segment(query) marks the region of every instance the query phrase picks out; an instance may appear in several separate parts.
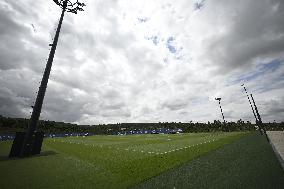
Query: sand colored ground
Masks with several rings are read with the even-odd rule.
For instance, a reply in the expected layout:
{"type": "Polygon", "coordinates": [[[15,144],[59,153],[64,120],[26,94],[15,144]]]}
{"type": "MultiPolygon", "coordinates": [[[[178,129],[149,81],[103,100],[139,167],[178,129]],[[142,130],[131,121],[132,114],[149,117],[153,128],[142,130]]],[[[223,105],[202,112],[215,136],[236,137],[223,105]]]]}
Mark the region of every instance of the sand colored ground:
{"type": "Polygon", "coordinates": [[[274,151],[276,151],[276,155],[277,154],[283,169],[284,169],[284,131],[267,131],[267,134],[269,138],[273,148],[274,148],[274,151]]]}

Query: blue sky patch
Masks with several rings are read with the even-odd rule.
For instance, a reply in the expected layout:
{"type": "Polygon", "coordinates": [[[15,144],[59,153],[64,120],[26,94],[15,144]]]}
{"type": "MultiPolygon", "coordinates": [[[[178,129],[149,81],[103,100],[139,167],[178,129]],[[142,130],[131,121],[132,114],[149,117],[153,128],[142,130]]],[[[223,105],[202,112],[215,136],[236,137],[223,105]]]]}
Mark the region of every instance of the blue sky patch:
{"type": "Polygon", "coordinates": [[[255,71],[250,72],[242,75],[237,78],[237,79],[232,81],[231,84],[236,84],[242,82],[247,82],[255,79],[262,75],[276,71],[282,64],[283,66],[284,61],[282,60],[275,59],[270,62],[263,64],[260,65],[256,67],[255,71]]]}
{"type": "Polygon", "coordinates": [[[150,18],[144,17],[139,17],[141,18],[137,18],[138,22],[143,23],[147,22],[149,19],[150,18]]]}
{"type": "Polygon", "coordinates": [[[174,36],[173,38],[172,36],[168,38],[167,43],[166,45],[170,52],[174,54],[178,51],[177,50],[175,46],[173,44],[174,39],[175,41],[174,36]]]}
{"type": "Polygon", "coordinates": [[[200,97],[196,97],[191,100],[191,102],[193,106],[202,104],[209,101],[209,97],[207,96],[202,96],[200,97]]]}
{"type": "Polygon", "coordinates": [[[157,36],[153,36],[152,39],[153,42],[156,46],[159,42],[159,40],[157,36]]]}
{"type": "Polygon", "coordinates": [[[159,36],[151,36],[153,37],[148,37],[147,39],[152,41],[156,46],[160,41],[158,37],[159,36]]]}
{"type": "Polygon", "coordinates": [[[205,3],[205,0],[200,0],[202,1],[195,2],[194,5],[194,10],[199,10],[204,7],[205,3]]]}

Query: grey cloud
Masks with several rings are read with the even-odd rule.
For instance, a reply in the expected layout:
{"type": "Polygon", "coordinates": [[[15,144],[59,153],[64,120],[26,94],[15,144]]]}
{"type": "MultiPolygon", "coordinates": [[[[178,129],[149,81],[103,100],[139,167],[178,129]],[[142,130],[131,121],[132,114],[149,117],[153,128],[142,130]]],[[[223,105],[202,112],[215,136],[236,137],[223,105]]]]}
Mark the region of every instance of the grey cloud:
{"type": "Polygon", "coordinates": [[[171,101],[163,102],[161,106],[164,107],[165,107],[171,110],[176,110],[185,109],[183,108],[187,107],[188,103],[186,100],[186,99],[183,100],[179,99],[171,100],[173,99],[169,100],[171,101]]]}
{"type": "Polygon", "coordinates": [[[115,18],[115,16],[110,24],[111,25],[110,28],[107,28],[112,32],[107,35],[103,40],[104,42],[113,48],[120,49],[122,50],[126,48],[132,44],[130,43],[133,43],[135,39],[133,35],[130,33],[125,33],[119,32],[118,28],[119,26],[115,18]]]}
{"type": "Polygon", "coordinates": [[[273,99],[268,101],[263,102],[260,104],[260,108],[265,107],[265,109],[261,109],[259,110],[261,115],[265,118],[264,120],[272,121],[276,120],[277,121],[283,121],[284,113],[284,98],[282,95],[282,98],[275,100],[277,99],[273,99]]]}
{"type": "Polygon", "coordinates": [[[141,112],[142,114],[146,114],[146,115],[154,112],[153,111],[151,108],[150,108],[146,106],[141,108],[141,112]]]}
{"type": "Polygon", "coordinates": [[[270,108],[268,112],[272,114],[283,114],[284,113],[284,109],[282,105],[284,104],[282,103],[283,104],[278,103],[278,104],[275,105],[274,103],[274,106],[270,108]],[[280,106],[281,104],[281,108],[280,106]]]}
{"type": "MultiPolygon", "coordinates": [[[[241,68],[250,65],[256,58],[274,56],[280,56],[284,51],[284,24],[283,20],[284,14],[284,10],[283,1],[279,0],[261,0],[261,3],[250,0],[251,1],[245,1],[241,3],[237,2],[231,3],[229,8],[228,5],[225,10],[232,12],[227,19],[225,24],[228,29],[227,33],[221,34],[217,32],[213,39],[207,41],[209,46],[206,51],[213,62],[218,65],[219,63],[219,68],[222,72],[225,70],[229,71],[236,68],[241,68]]],[[[218,4],[223,2],[218,1],[218,4]]]]}
{"type": "Polygon", "coordinates": [[[0,69],[5,70],[18,67],[20,62],[25,59],[22,57],[26,57],[27,52],[24,47],[23,43],[19,40],[24,34],[24,33],[28,33],[28,29],[18,24],[12,19],[11,18],[11,13],[7,12],[4,10],[0,8],[0,38],[1,42],[0,49],[0,54],[1,58],[0,63],[0,69]]]}
{"type": "MultiPolygon", "coordinates": [[[[188,10],[193,6],[186,1],[173,3],[170,9],[176,12],[168,11],[170,15],[163,16],[164,12],[158,8],[156,18],[149,16],[149,22],[143,23],[143,27],[137,27],[136,11],[146,16],[142,9],[133,5],[131,11],[124,1],[103,0],[101,1],[91,1],[87,4],[86,11],[79,15],[66,14],[63,24],[42,111],[41,118],[59,121],[76,122],[91,124],[96,123],[148,121],[173,121],[206,120],[219,118],[219,110],[214,102],[209,101],[207,97],[217,94],[221,94],[226,97],[223,102],[227,112],[228,118],[233,119],[240,115],[239,111],[229,110],[237,105],[247,104],[246,99],[240,100],[233,90],[226,90],[222,82],[232,76],[230,72],[220,75],[220,71],[235,71],[235,68],[254,68],[254,59],[276,58],[283,53],[283,2],[278,0],[244,1],[207,1],[206,9],[196,12],[196,16],[191,16],[188,10]],[[188,54],[193,57],[189,64],[185,59],[177,60],[168,56],[166,47],[153,44],[142,40],[152,35],[160,34],[164,39],[168,36],[179,36],[180,41],[184,40],[183,53],[188,54]],[[202,38],[202,33],[207,31],[194,31],[194,23],[199,28],[215,27],[216,22],[217,28],[225,26],[225,33],[216,31],[215,35],[202,38]],[[181,31],[177,24],[175,28],[167,23],[174,23],[179,16],[190,17],[185,19],[181,31]],[[201,35],[202,46],[195,46],[194,35],[201,35]],[[218,75],[207,75],[213,66],[219,68],[218,75]],[[201,27],[191,19],[201,19],[201,27]],[[169,60],[166,64],[162,61],[166,56],[169,60]],[[204,59],[212,63],[204,66],[204,59]],[[194,59],[203,53],[203,57],[199,60],[194,59]],[[190,40],[192,40],[194,49],[186,48],[191,47],[190,40]],[[134,25],[130,20],[136,20],[134,25]],[[185,27],[189,23],[190,28],[185,27]]],[[[12,1],[4,0],[12,9],[0,8],[0,76],[0,114],[23,117],[28,117],[37,92],[48,54],[48,45],[51,41],[48,36],[54,36],[52,25],[56,26],[60,15],[59,9],[55,4],[56,17],[48,9],[46,1],[12,1]],[[32,23],[38,31],[36,35],[33,30],[32,23]],[[54,16],[54,20],[48,22],[49,18],[54,16]]],[[[252,81],[250,88],[252,92],[261,95],[273,94],[279,97],[283,88],[283,66],[273,72],[264,74],[252,81]]],[[[283,118],[281,107],[282,101],[272,107],[264,103],[268,98],[259,100],[260,108],[265,110],[263,116],[271,120],[274,114],[283,118]]]]}
{"type": "Polygon", "coordinates": [[[149,80],[157,77],[159,73],[163,70],[163,66],[160,61],[156,58],[156,54],[152,53],[149,52],[149,49],[141,47],[130,47],[132,48],[128,48],[125,52],[125,54],[128,60],[131,70],[135,75],[137,79],[141,79],[141,81],[145,80],[149,80]]]}
{"type": "Polygon", "coordinates": [[[14,11],[20,14],[30,17],[34,18],[38,18],[39,13],[36,11],[39,4],[32,1],[24,1],[26,2],[20,1],[14,1],[4,0],[4,2],[11,6],[13,10],[14,11]],[[32,6],[32,10],[31,8],[32,6]]]}
{"type": "Polygon", "coordinates": [[[111,88],[107,88],[106,86],[105,91],[103,91],[102,97],[105,98],[119,98],[120,96],[120,94],[118,90],[111,88]]]}
{"type": "MultiPolygon", "coordinates": [[[[85,54],[86,53],[88,56],[92,56],[95,52],[91,51],[96,48],[97,48],[97,43],[94,36],[91,32],[87,30],[85,31],[80,28],[74,23],[72,15],[71,14],[68,18],[63,21],[62,28],[58,44],[58,53],[62,54],[64,57],[69,56],[70,56],[70,60],[74,60],[74,62],[79,61],[77,60],[76,60],[74,55],[76,55],[74,51],[78,49],[83,49],[85,54]]],[[[55,32],[52,34],[55,35],[55,32]]]]}
{"type": "Polygon", "coordinates": [[[119,118],[124,117],[129,117],[131,116],[131,112],[128,110],[110,110],[106,111],[103,111],[99,114],[103,117],[107,117],[105,118],[110,117],[121,117],[119,118]]]}
{"type": "Polygon", "coordinates": [[[4,87],[0,87],[0,111],[2,115],[12,117],[16,116],[21,117],[23,117],[28,116],[22,110],[24,109],[22,108],[27,108],[28,104],[26,99],[23,97],[18,96],[17,94],[9,89],[4,87]]]}
{"type": "Polygon", "coordinates": [[[1,74],[0,79],[0,86],[3,87],[9,87],[10,90],[14,92],[19,96],[26,97],[24,98],[30,99],[34,97],[32,93],[39,83],[37,80],[39,81],[40,79],[40,77],[36,77],[35,73],[33,71],[26,69],[25,70],[21,69],[14,69],[12,70],[4,71],[0,71],[1,74]],[[33,75],[33,77],[30,76],[33,75]],[[17,83],[17,85],[14,84],[17,83]]]}
{"type": "Polygon", "coordinates": [[[0,28],[1,28],[0,32],[1,36],[5,37],[9,37],[6,35],[20,35],[20,37],[23,33],[28,32],[27,28],[24,27],[20,25],[12,19],[13,15],[12,12],[6,10],[2,7],[1,6],[0,19],[0,28]]]}
{"type": "Polygon", "coordinates": [[[102,107],[104,109],[109,109],[113,110],[120,109],[125,106],[124,102],[117,102],[115,103],[107,104],[103,104],[99,107],[102,107]]]}
{"type": "Polygon", "coordinates": [[[0,102],[0,110],[1,108],[0,114],[11,116],[18,116],[23,117],[27,116],[31,110],[31,105],[32,107],[36,94],[36,89],[39,85],[37,81],[38,79],[36,74],[32,71],[28,69],[11,69],[9,70],[0,70],[0,89],[1,87],[0,93],[1,97],[0,102]]]}
{"type": "Polygon", "coordinates": [[[0,38],[1,42],[0,47],[0,69],[4,70],[25,68],[27,67],[37,72],[42,72],[43,65],[45,65],[41,63],[45,62],[45,57],[41,56],[41,54],[46,52],[46,54],[48,49],[47,44],[44,50],[43,43],[32,37],[31,29],[24,25],[24,23],[20,24],[20,22],[14,20],[14,14],[0,7],[0,38]],[[33,47],[29,47],[25,44],[31,42],[33,43],[33,47]]]}
{"type": "Polygon", "coordinates": [[[50,119],[58,121],[75,122],[81,118],[83,114],[89,113],[84,109],[84,105],[94,100],[92,96],[84,92],[85,91],[77,90],[81,93],[76,92],[75,89],[71,89],[67,86],[65,86],[59,83],[53,82],[49,84],[44,101],[42,115],[42,117],[46,119],[50,119]]]}

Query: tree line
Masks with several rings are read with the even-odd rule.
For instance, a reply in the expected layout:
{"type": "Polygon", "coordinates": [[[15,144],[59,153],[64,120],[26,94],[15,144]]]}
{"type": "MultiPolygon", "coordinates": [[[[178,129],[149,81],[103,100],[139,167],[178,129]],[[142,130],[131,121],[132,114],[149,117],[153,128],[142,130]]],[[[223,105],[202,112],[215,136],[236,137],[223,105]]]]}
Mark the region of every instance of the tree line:
{"type": "MultiPolygon", "coordinates": [[[[42,131],[47,134],[50,133],[88,133],[104,135],[109,134],[116,134],[121,131],[126,131],[153,130],[157,130],[162,128],[171,129],[181,129],[185,132],[214,132],[221,131],[225,132],[238,131],[253,131],[257,129],[256,125],[248,121],[239,120],[236,122],[229,122],[223,123],[218,120],[211,122],[204,123],[192,122],[185,123],[177,122],[169,122],[147,123],[124,123],[110,124],[88,125],[79,125],[70,123],[58,122],[46,120],[40,120],[38,124],[38,131],[42,131]]],[[[5,117],[0,115],[0,133],[14,133],[20,131],[24,131],[28,128],[29,119],[21,118],[15,118],[5,117]]],[[[284,131],[284,122],[279,123],[274,122],[270,123],[264,123],[265,130],[279,130],[284,131]]]]}

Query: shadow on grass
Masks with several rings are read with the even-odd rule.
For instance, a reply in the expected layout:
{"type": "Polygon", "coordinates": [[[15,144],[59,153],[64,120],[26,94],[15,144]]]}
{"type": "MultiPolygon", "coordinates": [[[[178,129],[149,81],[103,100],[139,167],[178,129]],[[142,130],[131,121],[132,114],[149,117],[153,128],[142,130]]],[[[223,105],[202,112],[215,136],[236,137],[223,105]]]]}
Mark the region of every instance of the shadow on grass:
{"type": "Polygon", "coordinates": [[[10,158],[7,156],[0,156],[0,162],[2,161],[6,161],[19,160],[23,159],[32,158],[38,157],[45,156],[55,155],[59,153],[56,152],[54,151],[44,151],[39,154],[35,155],[22,158],[10,158]]]}

